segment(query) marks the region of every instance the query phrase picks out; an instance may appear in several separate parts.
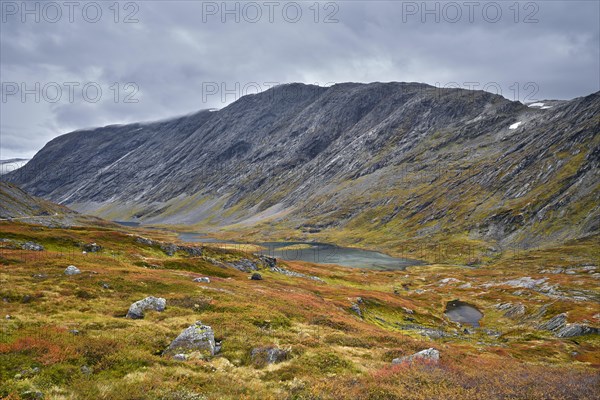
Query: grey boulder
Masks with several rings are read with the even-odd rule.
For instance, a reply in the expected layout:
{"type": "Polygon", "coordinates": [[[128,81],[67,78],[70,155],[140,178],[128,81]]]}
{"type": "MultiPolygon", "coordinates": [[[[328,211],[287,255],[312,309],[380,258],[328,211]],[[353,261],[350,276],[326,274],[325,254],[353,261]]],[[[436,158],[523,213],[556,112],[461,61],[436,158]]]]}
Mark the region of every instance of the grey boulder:
{"type": "Polygon", "coordinates": [[[439,351],[433,348],[429,348],[409,356],[401,357],[392,360],[392,364],[400,364],[406,362],[411,363],[417,361],[427,361],[435,363],[439,362],[440,356],[439,351]]]}
{"type": "Polygon", "coordinates": [[[177,336],[164,352],[165,355],[175,355],[179,358],[183,355],[187,355],[190,353],[198,352],[204,355],[213,356],[216,351],[216,346],[213,329],[209,325],[205,325],[200,321],[198,321],[187,328],[177,336]]]}
{"type": "Polygon", "coordinates": [[[125,318],[138,319],[142,319],[144,316],[144,311],[148,310],[152,310],[161,312],[165,310],[166,304],[166,299],[162,298],[158,298],[151,296],[141,300],[135,302],[131,305],[127,314],[125,318]]]}
{"type": "Polygon", "coordinates": [[[81,272],[78,268],[72,265],[70,265],[64,270],[65,275],[73,275],[80,274],[81,272]]]}

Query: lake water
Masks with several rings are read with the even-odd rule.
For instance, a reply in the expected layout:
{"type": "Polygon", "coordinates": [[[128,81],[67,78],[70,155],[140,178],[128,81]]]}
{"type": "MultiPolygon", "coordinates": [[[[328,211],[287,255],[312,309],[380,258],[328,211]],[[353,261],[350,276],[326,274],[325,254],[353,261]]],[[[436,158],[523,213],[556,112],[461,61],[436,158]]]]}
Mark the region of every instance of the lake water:
{"type": "MultiPolygon", "coordinates": [[[[407,266],[424,265],[421,261],[409,259],[392,257],[382,253],[374,251],[360,249],[341,247],[332,244],[311,242],[263,242],[265,243],[255,243],[265,248],[259,254],[271,256],[284,260],[293,260],[324,264],[335,264],[349,267],[375,269],[378,270],[404,270],[407,266]],[[300,246],[301,248],[293,249],[289,249],[290,246],[300,246]]],[[[242,244],[229,241],[222,241],[199,234],[181,233],[178,238],[183,241],[207,243],[213,243],[242,244]]]]}
{"type": "Polygon", "coordinates": [[[484,315],[474,306],[468,303],[458,300],[454,300],[447,303],[444,313],[449,319],[453,321],[458,323],[470,325],[474,327],[479,327],[479,322],[484,315]]]}
{"type": "Polygon", "coordinates": [[[120,225],[121,225],[129,227],[137,227],[141,224],[139,222],[127,221],[111,221],[120,225]]]}

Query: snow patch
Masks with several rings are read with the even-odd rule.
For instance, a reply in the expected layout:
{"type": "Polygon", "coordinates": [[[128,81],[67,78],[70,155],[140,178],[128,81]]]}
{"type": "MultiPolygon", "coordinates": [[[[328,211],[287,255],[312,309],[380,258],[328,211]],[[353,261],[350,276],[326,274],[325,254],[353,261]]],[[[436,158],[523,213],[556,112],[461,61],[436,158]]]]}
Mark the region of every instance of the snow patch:
{"type": "Polygon", "coordinates": [[[509,126],[509,129],[512,130],[516,129],[523,123],[521,122],[517,122],[509,126]]]}
{"type": "Polygon", "coordinates": [[[545,103],[541,103],[539,102],[537,103],[533,103],[528,105],[528,107],[543,107],[545,103]]]}

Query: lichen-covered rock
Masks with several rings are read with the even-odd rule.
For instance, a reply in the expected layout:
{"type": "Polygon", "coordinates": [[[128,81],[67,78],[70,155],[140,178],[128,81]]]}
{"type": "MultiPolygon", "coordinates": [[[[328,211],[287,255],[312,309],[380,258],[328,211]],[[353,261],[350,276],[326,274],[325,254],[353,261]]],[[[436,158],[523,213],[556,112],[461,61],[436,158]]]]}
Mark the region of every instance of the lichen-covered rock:
{"type": "Polygon", "coordinates": [[[600,334],[600,329],[581,324],[569,324],[560,329],[555,335],[560,338],[566,338],[586,335],[593,334],[600,334]]]}
{"type": "Polygon", "coordinates": [[[566,313],[562,313],[555,316],[549,320],[539,326],[540,329],[542,329],[555,332],[560,330],[564,327],[565,327],[567,319],[567,315],[566,313]]]}
{"type": "Polygon", "coordinates": [[[151,296],[141,300],[135,302],[131,305],[127,314],[126,318],[136,319],[140,319],[144,318],[144,311],[148,310],[152,310],[161,312],[165,310],[166,304],[166,299],[162,298],[158,298],[151,296]]]}
{"type": "Polygon", "coordinates": [[[251,358],[253,362],[258,365],[264,365],[278,363],[286,360],[289,358],[290,352],[286,350],[273,346],[268,346],[264,347],[259,347],[252,349],[251,354],[251,358]]]}
{"type": "Polygon", "coordinates": [[[180,333],[177,337],[168,347],[164,352],[165,355],[188,355],[194,352],[198,352],[204,355],[214,356],[216,344],[215,342],[213,329],[209,325],[204,325],[201,321],[197,321],[196,323],[190,326],[180,333]]]}
{"type": "Polygon", "coordinates": [[[391,360],[393,364],[400,364],[406,362],[411,363],[417,361],[425,361],[437,363],[440,359],[440,355],[439,351],[433,348],[428,349],[424,350],[409,356],[401,357],[391,360]]]}
{"type": "Polygon", "coordinates": [[[65,275],[73,275],[80,274],[81,272],[78,268],[72,265],[70,265],[64,270],[65,275]]]}

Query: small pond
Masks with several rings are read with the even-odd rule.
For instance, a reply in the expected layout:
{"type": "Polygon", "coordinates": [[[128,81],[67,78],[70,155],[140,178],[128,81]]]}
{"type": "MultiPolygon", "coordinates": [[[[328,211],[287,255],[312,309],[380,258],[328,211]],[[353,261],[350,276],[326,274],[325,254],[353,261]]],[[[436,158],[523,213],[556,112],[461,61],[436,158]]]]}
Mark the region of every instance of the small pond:
{"type": "Polygon", "coordinates": [[[483,316],[483,315],[475,306],[468,303],[458,300],[454,300],[447,303],[444,313],[449,319],[455,322],[462,324],[470,325],[474,327],[479,327],[479,322],[483,316]]]}

